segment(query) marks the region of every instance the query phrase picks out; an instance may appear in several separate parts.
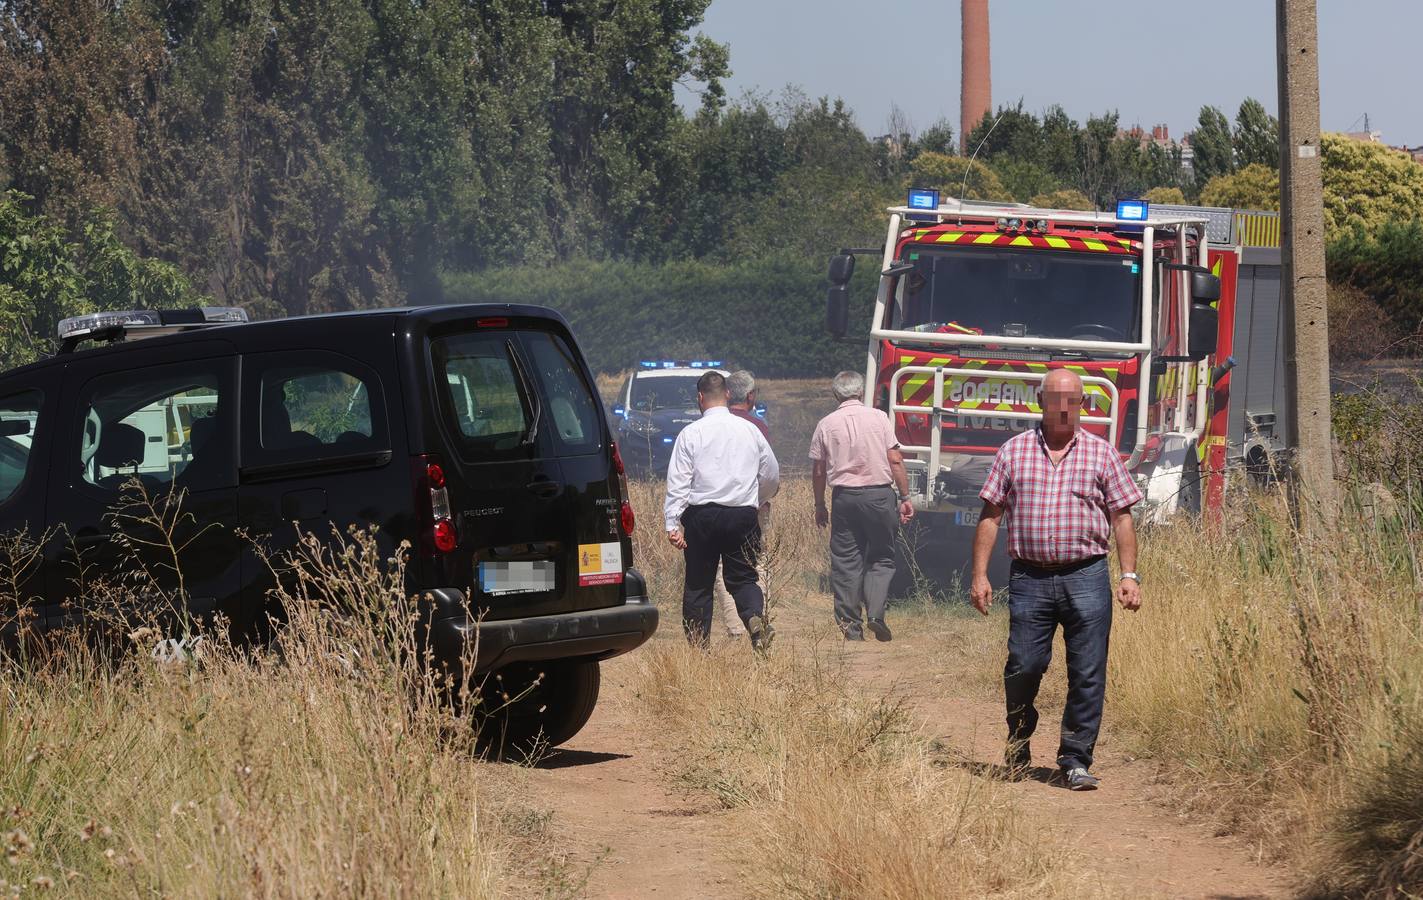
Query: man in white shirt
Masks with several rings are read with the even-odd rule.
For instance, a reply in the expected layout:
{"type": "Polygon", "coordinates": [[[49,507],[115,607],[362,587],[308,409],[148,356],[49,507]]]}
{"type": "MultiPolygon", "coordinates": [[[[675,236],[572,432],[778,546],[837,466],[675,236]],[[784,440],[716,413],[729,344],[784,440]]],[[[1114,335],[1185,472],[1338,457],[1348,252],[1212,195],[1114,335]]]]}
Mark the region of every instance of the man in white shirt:
{"type": "Polygon", "coordinates": [[[764,597],[758,584],[755,564],[761,537],[757,513],[760,503],[773,497],[779,488],[779,466],[769,444],[753,424],[730,414],[725,376],[713,371],[702,375],[698,382],[698,403],[703,415],[680,432],[672,451],[668,471],[664,516],[669,543],[685,552],[685,577],[683,601],[684,629],[691,644],[707,646],[711,629],[713,589],[718,562],[722,565],[725,584],[756,649],[766,646],[771,632],[764,620],[764,597]]]}

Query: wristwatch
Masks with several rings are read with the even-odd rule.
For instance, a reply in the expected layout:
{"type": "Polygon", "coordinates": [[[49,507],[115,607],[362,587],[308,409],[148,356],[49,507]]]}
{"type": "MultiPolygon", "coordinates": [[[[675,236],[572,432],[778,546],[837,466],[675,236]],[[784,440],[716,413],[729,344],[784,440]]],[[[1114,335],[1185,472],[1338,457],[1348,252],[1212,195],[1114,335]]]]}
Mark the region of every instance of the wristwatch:
{"type": "Polygon", "coordinates": [[[1136,581],[1140,585],[1142,581],[1141,576],[1135,572],[1125,572],[1121,574],[1120,578],[1124,580],[1129,579],[1136,581]]]}
{"type": "Polygon", "coordinates": [[[910,502],[911,498],[909,494],[898,494],[898,501],[901,503],[910,502]]]}

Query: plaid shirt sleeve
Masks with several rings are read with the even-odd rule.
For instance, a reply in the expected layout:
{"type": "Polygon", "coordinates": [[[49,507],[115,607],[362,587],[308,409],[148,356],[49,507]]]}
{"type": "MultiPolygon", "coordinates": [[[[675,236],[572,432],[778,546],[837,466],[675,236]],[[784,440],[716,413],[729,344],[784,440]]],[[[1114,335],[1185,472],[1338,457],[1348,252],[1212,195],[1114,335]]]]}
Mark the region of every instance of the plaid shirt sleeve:
{"type": "Polygon", "coordinates": [[[999,507],[1005,506],[1011,488],[1010,455],[1008,445],[1004,444],[998,450],[979,496],[983,500],[999,507]]]}
{"type": "Polygon", "coordinates": [[[1124,467],[1119,454],[1115,450],[1109,449],[1101,476],[1101,487],[1107,510],[1113,512],[1132,507],[1143,499],[1143,494],[1124,467]]]}

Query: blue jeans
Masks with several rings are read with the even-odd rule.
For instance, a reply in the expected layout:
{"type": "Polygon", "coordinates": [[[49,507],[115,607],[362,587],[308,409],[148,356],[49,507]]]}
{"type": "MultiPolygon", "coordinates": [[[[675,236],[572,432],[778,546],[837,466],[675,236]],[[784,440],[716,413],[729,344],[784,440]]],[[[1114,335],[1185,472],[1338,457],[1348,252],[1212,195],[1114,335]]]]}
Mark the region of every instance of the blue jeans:
{"type": "Polygon", "coordinates": [[[1010,630],[1004,679],[1009,741],[1027,741],[1037,728],[1038,712],[1034,705],[1042,677],[1050,664],[1053,638],[1058,625],[1062,626],[1067,657],[1068,691],[1061,727],[1057,764],[1063,768],[1090,768],[1101,721],[1105,692],[1107,654],[1112,615],[1111,581],[1105,557],[1100,557],[1052,571],[1015,560],[1012,566],[1009,590],[1010,630]]]}

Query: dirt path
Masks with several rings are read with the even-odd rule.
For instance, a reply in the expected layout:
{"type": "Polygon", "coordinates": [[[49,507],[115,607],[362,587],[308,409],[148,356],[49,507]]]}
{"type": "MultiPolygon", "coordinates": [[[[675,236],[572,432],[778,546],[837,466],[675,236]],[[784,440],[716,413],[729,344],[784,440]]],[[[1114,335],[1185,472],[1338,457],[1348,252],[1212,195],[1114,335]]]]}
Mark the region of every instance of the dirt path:
{"type": "MultiPolygon", "coordinates": [[[[1262,864],[1238,841],[1217,836],[1211,827],[1171,811],[1168,791],[1158,782],[1153,765],[1127,756],[1113,740],[1108,726],[1099,742],[1095,770],[1103,779],[1102,790],[1080,793],[1068,791],[1053,779],[1061,698],[1048,696],[1039,705],[1041,719],[1034,747],[1034,777],[1011,785],[1029,814],[1057,838],[1082,850],[1100,876],[1104,891],[1132,897],[1211,898],[1268,898],[1289,896],[1287,874],[1262,864]]],[[[922,628],[925,620],[911,621],[897,630],[894,643],[852,643],[845,646],[849,671],[867,687],[906,698],[923,719],[927,731],[945,745],[947,761],[988,777],[1000,777],[1004,727],[1002,703],[973,698],[944,668],[943,643],[932,641],[922,628]]]]}
{"type": "MultiPolygon", "coordinates": [[[[559,840],[572,847],[568,868],[570,892],[593,897],[738,897],[727,861],[725,814],[710,802],[682,796],[672,787],[653,726],[635,715],[627,662],[616,660],[604,666],[603,698],[588,728],[530,777],[538,800],[552,810],[559,840]],[[582,873],[590,873],[581,892],[582,873]]],[[[1129,759],[1106,732],[1099,746],[1103,790],[1077,794],[1047,782],[1048,768],[1038,772],[1044,778],[1013,785],[1027,813],[1057,838],[1080,849],[1099,871],[1104,894],[1131,897],[1244,898],[1288,896],[1287,874],[1258,864],[1247,848],[1173,812],[1150,764],[1129,759]]],[[[1002,746],[1002,713],[997,703],[977,698],[944,663],[942,635],[935,637],[933,618],[890,619],[897,629],[894,643],[844,644],[846,669],[868,689],[904,696],[945,748],[945,764],[960,765],[985,777],[995,777],[1002,746]]],[[[822,628],[829,604],[782,610],[780,652],[797,652],[793,634],[822,628]]],[[[1050,700],[1043,708],[1040,736],[1056,736],[1059,705],[1050,700]]],[[[1035,761],[1049,766],[1054,748],[1040,738],[1035,761]]]]}
{"type": "Polygon", "coordinates": [[[570,848],[570,858],[559,881],[561,888],[578,896],[609,898],[730,898],[738,896],[720,848],[722,810],[710,801],[699,801],[674,792],[666,776],[667,766],[652,727],[632,710],[632,689],[628,682],[629,661],[625,658],[604,663],[600,701],[585,730],[530,773],[530,783],[540,802],[554,812],[554,825],[559,841],[570,848]],[[582,890],[575,890],[586,876],[582,890]]]}

